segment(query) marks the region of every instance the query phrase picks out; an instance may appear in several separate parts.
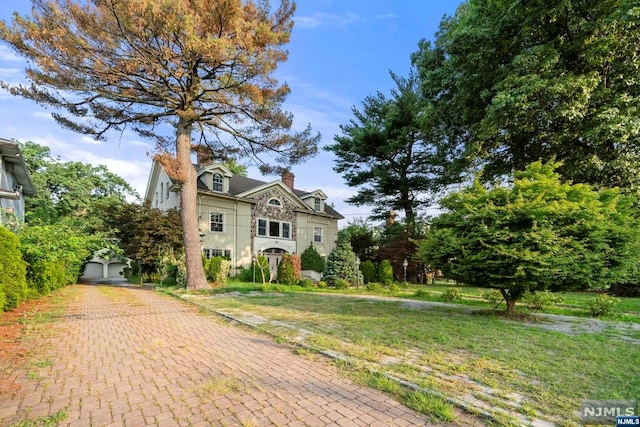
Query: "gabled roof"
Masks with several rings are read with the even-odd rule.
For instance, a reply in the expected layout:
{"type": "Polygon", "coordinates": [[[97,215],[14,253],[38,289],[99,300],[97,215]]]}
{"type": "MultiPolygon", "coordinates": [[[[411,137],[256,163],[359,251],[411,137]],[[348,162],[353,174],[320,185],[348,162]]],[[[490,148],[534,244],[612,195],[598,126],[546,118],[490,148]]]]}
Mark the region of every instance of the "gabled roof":
{"type": "MultiPolygon", "coordinates": [[[[271,184],[279,183],[282,185],[280,180],[271,181],[269,182],[255,179],[239,175],[233,174],[229,179],[229,190],[228,195],[234,197],[245,198],[246,196],[254,191],[258,191],[269,186],[271,184]]],[[[310,212],[319,215],[325,215],[337,219],[341,219],[345,218],[341,215],[330,206],[326,204],[324,212],[316,212],[310,209],[310,212]]],[[[293,189],[292,193],[300,200],[305,196],[315,193],[319,191],[324,195],[319,189],[311,193],[301,190],[293,189]]],[[[198,181],[198,189],[202,191],[210,191],[204,182],[200,178],[198,181]]],[[[300,201],[301,205],[307,210],[307,205],[300,201]]]]}
{"type": "Polygon", "coordinates": [[[13,173],[18,184],[22,186],[22,192],[27,196],[31,196],[35,195],[35,189],[25,162],[20,151],[18,143],[16,142],[0,138],[0,156],[7,162],[13,164],[13,173]]]}

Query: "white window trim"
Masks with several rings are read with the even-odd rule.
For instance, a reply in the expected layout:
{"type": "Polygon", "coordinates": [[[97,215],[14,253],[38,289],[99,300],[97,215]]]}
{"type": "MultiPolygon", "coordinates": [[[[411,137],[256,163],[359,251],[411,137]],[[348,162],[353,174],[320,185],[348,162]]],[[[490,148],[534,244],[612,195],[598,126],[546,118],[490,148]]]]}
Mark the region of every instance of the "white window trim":
{"type": "Polygon", "coordinates": [[[209,226],[208,228],[210,233],[215,233],[220,234],[225,233],[225,228],[226,230],[225,223],[225,214],[220,212],[211,211],[209,214],[209,226]],[[215,215],[220,215],[221,217],[221,221],[222,229],[221,231],[213,230],[212,229],[212,216],[215,215]]]}
{"type": "Polygon", "coordinates": [[[213,172],[211,176],[212,183],[211,187],[212,191],[221,193],[224,192],[224,179],[223,175],[217,172],[213,172]],[[215,180],[216,176],[220,177],[220,181],[218,182],[215,180]],[[215,188],[216,184],[219,184],[220,188],[219,190],[215,188]]]}
{"type": "Polygon", "coordinates": [[[313,243],[319,243],[319,244],[323,243],[323,228],[314,226],[313,229],[313,243]],[[316,234],[316,230],[320,230],[319,237],[321,239],[317,240],[316,241],[316,237],[319,236],[316,234]]]}
{"type": "Polygon", "coordinates": [[[276,239],[293,240],[293,225],[291,222],[272,219],[262,218],[256,218],[256,237],[276,239]],[[279,231],[278,236],[270,236],[271,223],[275,223],[274,222],[279,224],[279,231]],[[289,237],[283,237],[283,224],[289,224],[289,237]],[[260,229],[259,222],[262,221],[266,221],[265,235],[260,234],[260,229]]]}
{"type": "Polygon", "coordinates": [[[271,207],[282,208],[283,206],[282,202],[278,199],[276,198],[272,198],[268,200],[267,205],[271,207]],[[270,202],[274,201],[278,203],[277,204],[273,204],[270,202]]]}

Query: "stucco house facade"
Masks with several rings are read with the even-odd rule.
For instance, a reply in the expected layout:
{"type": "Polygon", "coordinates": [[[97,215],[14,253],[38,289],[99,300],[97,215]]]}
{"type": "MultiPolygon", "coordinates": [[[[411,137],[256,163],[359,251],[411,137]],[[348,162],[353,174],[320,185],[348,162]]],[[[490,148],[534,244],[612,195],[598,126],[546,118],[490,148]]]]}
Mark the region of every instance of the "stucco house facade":
{"type": "MultiPolygon", "coordinates": [[[[327,195],[320,189],[309,191],[295,189],[293,173],[285,173],[281,179],[268,182],[234,174],[221,164],[195,165],[198,178],[198,218],[202,250],[206,257],[221,256],[230,259],[232,272],[237,272],[240,267],[249,267],[255,255],[264,254],[269,261],[270,268],[274,273],[284,253],[301,253],[312,244],[321,255],[326,257],[335,246],[338,229],[338,220],[344,218],[327,203],[327,195]]],[[[154,162],[151,168],[144,201],[161,210],[180,209],[180,187],[171,178],[159,163],[154,162]]]]}
{"type": "Polygon", "coordinates": [[[25,210],[25,196],[31,196],[35,195],[35,190],[26,165],[17,142],[12,141],[0,138],[0,225],[9,220],[14,218],[21,222],[24,222],[25,210]]]}

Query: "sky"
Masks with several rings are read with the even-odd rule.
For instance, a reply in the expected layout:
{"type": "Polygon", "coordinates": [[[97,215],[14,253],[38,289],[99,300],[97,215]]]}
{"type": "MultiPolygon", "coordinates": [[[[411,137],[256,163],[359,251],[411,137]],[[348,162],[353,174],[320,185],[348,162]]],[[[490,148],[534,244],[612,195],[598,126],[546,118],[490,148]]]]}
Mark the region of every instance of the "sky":
{"type": "MultiPolygon", "coordinates": [[[[276,77],[290,86],[291,92],[283,107],[294,115],[294,129],[302,130],[310,123],[313,130],[322,134],[321,147],[332,144],[334,136],[340,134],[340,125],[348,123],[353,116],[352,107],[360,108],[365,97],[381,92],[386,95],[394,85],[389,74],[390,70],[399,75],[407,75],[410,68],[410,55],[417,50],[420,39],[433,40],[442,17],[454,14],[461,0],[298,0],[293,33],[288,47],[289,59],[278,67],[276,77]]],[[[86,135],[79,134],[60,128],[52,118],[51,111],[30,101],[14,97],[0,89],[0,138],[30,141],[50,148],[51,154],[63,161],[77,161],[94,165],[104,164],[112,172],[124,178],[140,195],[144,197],[153,151],[153,143],[131,133],[109,135],[107,141],[99,142],[86,135]]],[[[347,205],[344,201],[357,191],[345,185],[342,177],[334,171],[334,155],[320,149],[318,155],[304,164],[292,167],[296,188],[309,191],[322,189],[336,209],[346,218],[339,223],[341,227],[359,217],[365,218],[372,208],[347,205]]],[[[0,41],[0,80],[12,83],[25,82],[25,62],[0,41]]],[[[14,10],[23,15],[30,13],[31,0],[0,0],[0,20],[10,21],[14,10]]],[[[263,176],[253,167],[249,167],[249,177],[269,181],[280,178],[275,176],[263,176]]]]}

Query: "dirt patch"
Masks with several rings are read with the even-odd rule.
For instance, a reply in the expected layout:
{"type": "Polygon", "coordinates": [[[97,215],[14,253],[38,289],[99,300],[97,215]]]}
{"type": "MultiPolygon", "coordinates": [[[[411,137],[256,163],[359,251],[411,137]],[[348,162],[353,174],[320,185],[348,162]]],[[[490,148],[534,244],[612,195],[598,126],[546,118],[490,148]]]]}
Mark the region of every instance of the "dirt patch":
{"type": "Polygon", "coordinates": [[[20,393],[20,388],[14,381],[12,373],[26,367],[32,360],[32,356],[37,350],[41,340],[37,339],[38,329],[31,327],[35,318],[43,313],[51,312],[58,308],[59,304],[53,301],[53,296],[47,296],[36,300],[32,300],[21,303],[18,307],[10,311],[0,313],[0,395],[20,393]]]}

